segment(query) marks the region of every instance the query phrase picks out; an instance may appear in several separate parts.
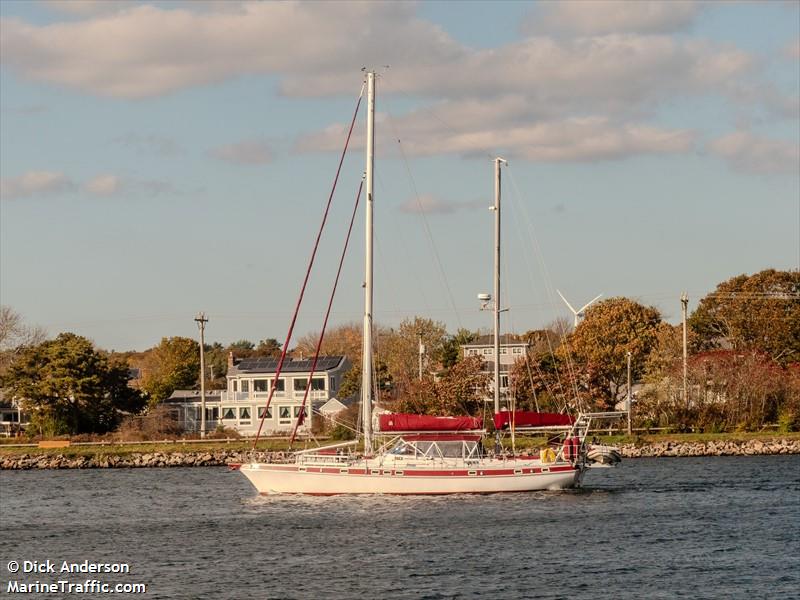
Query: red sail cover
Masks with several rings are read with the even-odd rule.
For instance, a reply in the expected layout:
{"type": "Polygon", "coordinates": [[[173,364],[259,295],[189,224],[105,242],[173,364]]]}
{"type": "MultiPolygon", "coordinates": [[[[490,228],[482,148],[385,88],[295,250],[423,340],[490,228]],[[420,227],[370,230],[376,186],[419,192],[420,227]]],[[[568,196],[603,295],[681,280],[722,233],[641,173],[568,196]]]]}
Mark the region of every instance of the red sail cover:
{"type": "Polygon", "coordinates": [[[379,425],[380,431],[388,432],[397,431],[468,431],[481,429],[484,421],[480,418],[466,416],[450,417],[397,413],[391,414],[379,414],[379,425]]]}
{"type": "MultiPolygon", "coordinates": [[[[528,411],[515,411],[513,414],[514,427],[540,427],[569,426],[574,423],[574,418],[567,414],[534,412],[528,411]]],[[[501,411],[494,415],[494,422],[496,430],[509,428],[512,421],[512,413],[505,411],[501,411]]]]}

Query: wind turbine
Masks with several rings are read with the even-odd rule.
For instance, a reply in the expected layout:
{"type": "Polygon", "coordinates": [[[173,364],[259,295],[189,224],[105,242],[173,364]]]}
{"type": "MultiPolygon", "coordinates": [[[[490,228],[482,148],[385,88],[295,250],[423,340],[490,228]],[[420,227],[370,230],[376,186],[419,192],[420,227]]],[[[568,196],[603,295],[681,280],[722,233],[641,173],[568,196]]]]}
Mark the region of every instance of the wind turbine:
{"type": "Polygon", "coordinates": [[[602,294],[599,295],[586,304],[580,309],[576,311],[559,290],[556,290],[559,295],[574,315],[574,327],[577,328],[579,321],[583,318],[585,310],[602,296],[602,294]]]}

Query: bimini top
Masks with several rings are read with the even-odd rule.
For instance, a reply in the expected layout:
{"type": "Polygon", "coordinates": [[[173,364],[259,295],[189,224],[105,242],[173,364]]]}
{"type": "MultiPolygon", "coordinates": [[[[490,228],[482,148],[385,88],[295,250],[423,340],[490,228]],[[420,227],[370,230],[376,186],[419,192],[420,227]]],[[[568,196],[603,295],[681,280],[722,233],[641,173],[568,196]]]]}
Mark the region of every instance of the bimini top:
{"type": "Polygon", "coordinates": [[[384,432],[432,432],[473,431],[483,429],[483,420],[477,417],[461,416],[442,416],[420,415],[400,413],[388,413],[379,415],[379,431],[384,432]]]}
{"type": "Polygon", "coordinates": [[[512,413],[508,411],[501,411],[494,414],[494,423],[496,429],[508,429],[511,425],[513,419],[514,428],[527,427],[566,427],[571,426],[574,422],[574,418],[568,414],[552,413],[546,413],[527,411],[515,411],[512,413]]]}

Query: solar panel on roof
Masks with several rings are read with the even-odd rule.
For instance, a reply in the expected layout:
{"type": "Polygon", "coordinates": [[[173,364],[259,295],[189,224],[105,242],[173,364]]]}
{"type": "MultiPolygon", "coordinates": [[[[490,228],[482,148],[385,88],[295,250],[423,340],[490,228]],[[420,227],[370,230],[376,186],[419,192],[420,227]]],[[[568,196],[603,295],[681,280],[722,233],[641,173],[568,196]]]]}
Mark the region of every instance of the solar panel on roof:
{"type": "MultiPolygon", "coordinates": [[[[240,371],[246,371],[273,372],[277,369],[278,359],[261,357],[243,359],[236,365],[240,371]]],[[[296,372],[309,371],[312,366],[313,360],[307,359],[300,360],[290,360],[285,362],[282,369],[283,372],[296,372]]],[[[339,365],[343,357],[341,356],[326,356],[318,359],[315,371],[320,371],[332,369],[339,365]]]]}

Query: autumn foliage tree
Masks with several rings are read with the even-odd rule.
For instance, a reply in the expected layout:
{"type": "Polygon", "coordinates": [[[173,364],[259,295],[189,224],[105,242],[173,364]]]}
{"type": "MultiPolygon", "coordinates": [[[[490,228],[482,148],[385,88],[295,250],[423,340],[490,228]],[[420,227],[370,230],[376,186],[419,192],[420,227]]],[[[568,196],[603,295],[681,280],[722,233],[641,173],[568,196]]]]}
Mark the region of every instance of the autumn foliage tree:
{"type": "Polygon", "coordinates": [[[403,320],[397,328],[385,331],[379,340],[379,353],[381,360],[385,363],[395,385],[400,387],[399,394],[403,392],[410,382],[418,379],[419,363],[419,348],[420,336],[425,349],[424,362],[423,367],[424,371],[438,370],[440,356],[447,340],[447,332],[444,324],[420,317],[403,320]]]}
{"type": "Polygon", "coordinates": [[[753,275],[739,275],[719,284],[715,291],[703,298],[689,320],[690,325],[697,338],[697,349],[702,351],[719,348],[726,344],[736,350],[753,350],[765,353],[783,365],[800,361],[800,271],[780,271],[773,269],[767,269],[753,275]]]}
{"type": "Polygon", "coordinates": [[[482,371],[482,361],[480,357],[467,357],[441,373],[436,379],[427,375],[421,380],[410,380],[407,391],[397,401],[395,408],[398,412],[407,412],[419,414],[448,415],[480,415],[484,407],[484,399],[489,391],[490,375],[482,371]]]}
{"type": "Polygon", "coordinates": [[[598,394],[602,406],[611,409],[625,388],[627,373],[627,353],[631,352],[632,377],[637,380],[643,372],[646,360],[656,342],[658,329],[661,319],[659,311],[653,307],[645,306],[627,298],[617,297],[604,300],[589,308],[583,320],[559,349],[559,357],[565,361],[573,360],[579,368],[577,382],[593,394],[598,394]]]}
{"type": "Polygon", "coordinates": [[[756,430],[769,423],[778,423],[782,430],[791,431],[800,427],[800,366],[792,365],[787,368],[781,366],[764,353],[755,351],[713,350],[692,355],[689,359],[687,373],[688,399],[684,399],[682,393],[682,366],[676,364],[644,392],[637,407],[638,418],[646,425],[674,427],[679,430],[701,429],[707,431],[756,430]]]}

